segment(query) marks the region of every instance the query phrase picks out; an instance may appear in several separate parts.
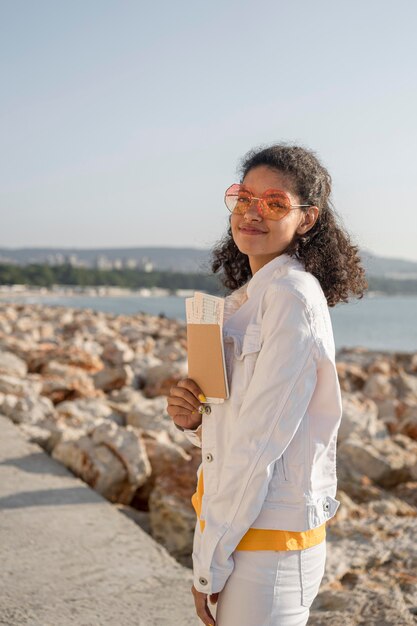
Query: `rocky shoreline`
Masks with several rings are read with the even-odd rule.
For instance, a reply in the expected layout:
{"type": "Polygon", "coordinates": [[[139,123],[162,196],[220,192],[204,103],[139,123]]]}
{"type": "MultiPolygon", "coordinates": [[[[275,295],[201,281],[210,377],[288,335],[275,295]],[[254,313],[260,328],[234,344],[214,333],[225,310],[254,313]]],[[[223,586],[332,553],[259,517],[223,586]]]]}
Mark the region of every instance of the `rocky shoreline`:
{"type": "MultiPolygon", "coordinates": [[[[62,307],[0,302],[0,412],[19,426],[23,433],[132,518],[181,563],[190,567],[195,514],[191,504],[201,452],[175,427],[166,412],[166,394],[177,379],[186,376],[186,328],[183,322],[145,314],[119,315],[62,307]]],[[[344,413],[338,440],[338,491],[336,496],[342,503],[335,518],[327,524],[328,559],[320,592],[313,604],[309,625],[417,624],[417,550],[414,539],[417,528],[417,353],[371,351],[360,348],[340,350],[336,356],[343,397],[344,413]]]]}

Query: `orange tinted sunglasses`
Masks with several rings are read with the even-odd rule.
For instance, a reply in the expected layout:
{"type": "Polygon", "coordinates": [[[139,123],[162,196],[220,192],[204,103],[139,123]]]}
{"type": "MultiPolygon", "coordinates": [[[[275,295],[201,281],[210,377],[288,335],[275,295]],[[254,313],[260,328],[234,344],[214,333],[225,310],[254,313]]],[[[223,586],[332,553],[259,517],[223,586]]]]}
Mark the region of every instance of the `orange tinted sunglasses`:
{"type": "Polygon", "coordinates": [[[255,200],[259,201],[258,212],[263,218],[275,220],[279,220],[283,218],[293,209],[312,206],[307,204],[299,205],[292,205],[288,194],[282,190],[274,189],[268,189],[259,197],[255,197],[243,184],[233,184],[226,190],[224,199],[226,206],[230,212],[244,215],[251,204],[255,200]]]}

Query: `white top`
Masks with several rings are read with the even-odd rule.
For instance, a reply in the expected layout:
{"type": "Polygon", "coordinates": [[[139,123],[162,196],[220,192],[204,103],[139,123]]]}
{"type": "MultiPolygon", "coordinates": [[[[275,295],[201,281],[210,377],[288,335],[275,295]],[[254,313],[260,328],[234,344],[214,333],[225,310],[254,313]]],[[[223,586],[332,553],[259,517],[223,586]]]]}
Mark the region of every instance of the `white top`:
{"type": "Polygon", "coordinates": [[[226,298],[224,331],[225,355],[231,396],[222,404],[211,406],[211,415],[204,414],[201,426],[196,431],[184,430],[191,441],[202,448],[202,461],[196,473],[204,469],[204,490],[201,517],[206,523],[202,533],[197,519],[193,546],[194,586],[203,593],[220,592],[234,568],[232,553],[249,528],[256,528],[304,531],[318,526],[335,515],[340,503],[336,498],[336,441],[342,415],[342,401],[335,361],[335,348],[331,321],[326,300],[319,282],[298,260],[282,253],[258,270],[246,284],[226,298]]]}

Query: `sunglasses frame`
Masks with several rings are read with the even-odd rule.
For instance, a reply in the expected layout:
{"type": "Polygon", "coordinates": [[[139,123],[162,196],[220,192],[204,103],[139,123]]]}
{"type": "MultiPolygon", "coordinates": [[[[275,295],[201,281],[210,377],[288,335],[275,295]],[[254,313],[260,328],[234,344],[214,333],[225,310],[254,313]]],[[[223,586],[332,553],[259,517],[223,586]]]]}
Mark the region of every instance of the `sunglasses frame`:
{"type": "Polygon", "coordinates": [[[234,209],[232,211],[227,204],[227,198],[238,194],[229,193],[234,187],[237,191],[243,189],[250,195],[250,200],[249,207],[254,200],[260,201],[262,209],[260,214],[266,219],[270,219],[278,221],[282,219],[288,214],[290,210],[300,208],[314,206],[305,204],[299,205],[292,205],[288,194],[284,191],[279,189],[271,188],[264,191],[261,197],[256,197],[250,190],[240,183],[234,183],[225,191],[224,200],[227,208],[232,215],[234,213],[244,215],[246,211],[243,213],[234,209]],[[273,192],[277,192],[285,196],[288,201],[288,208],[285,214],[279,217],[274,217],[269,215],[265,218],[265,208],[268,212],[271,212],[266,202],[265,196],[273,192]]]}

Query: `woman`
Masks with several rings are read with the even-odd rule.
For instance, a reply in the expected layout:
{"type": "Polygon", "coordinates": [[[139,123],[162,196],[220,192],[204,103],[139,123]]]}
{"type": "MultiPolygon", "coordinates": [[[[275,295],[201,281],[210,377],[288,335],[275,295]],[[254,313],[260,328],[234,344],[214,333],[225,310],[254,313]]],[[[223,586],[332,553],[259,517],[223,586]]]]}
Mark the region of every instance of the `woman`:
{"type": "Polygon", "coordinates": [[[225,298],[224,340],[226,365],[230,384],[230,397],[222,404],[205,405],[204,391],[191,379],[183,379],[170,389],[168,413],[191,441],[202,448],[202,462],[197,472],[198,482],[192,501],[197,514],[193,551],[194,584],[192,588],[197,614],[204,624],[220,626],[301,626],[307,623],[311,605],[318,592],[325,568],[326,552],[325,525],[334,516],[340,503],[336,498],[336,440],[342,414],[341,396],[336,367],[334,339],[328,307],[354,296],[361,298],[367,286],[357,249],[337,221],[330,202],[331,177],[312,151],[296,146],[281,144],[249,152],[243,160],[241,182],[228,188],[224,199],[231,214],[227,235],[213,250],[212,271],[222,270],[222,282],[232,293],[225,298]]]}

